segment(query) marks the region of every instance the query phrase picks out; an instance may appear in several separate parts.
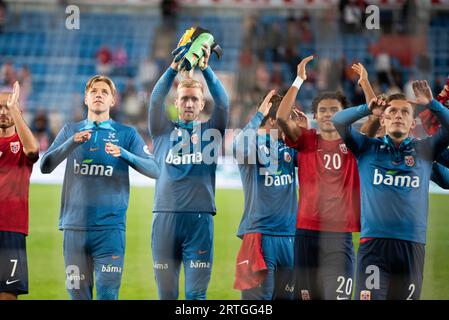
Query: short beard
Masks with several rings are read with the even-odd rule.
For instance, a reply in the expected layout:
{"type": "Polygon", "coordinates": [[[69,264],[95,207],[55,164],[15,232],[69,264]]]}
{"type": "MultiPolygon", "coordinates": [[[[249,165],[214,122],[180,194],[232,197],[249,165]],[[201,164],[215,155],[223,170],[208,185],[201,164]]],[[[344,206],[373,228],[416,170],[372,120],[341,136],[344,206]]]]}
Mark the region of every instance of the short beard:
{"type": "Polygon", "coordinates": [[[0,124],[0,129],[7,129],[15,125],[13,124],[15,123],[10,123],[8,124],[0,124]]]}
{"type": "Polygon", "coordinates": [[[331,133],[336,132],[336,128],[335,127],[331,129],[321,129],[320,127],[320,131],[322,132],[331,133]]]}
{"type": "Polygon", "coordinates": [[[403,137],[404,135],[403,133],[399,131],[394,131],[396,132],[391,132],[391,134],[394,138],[398,139],[403,137]]]}

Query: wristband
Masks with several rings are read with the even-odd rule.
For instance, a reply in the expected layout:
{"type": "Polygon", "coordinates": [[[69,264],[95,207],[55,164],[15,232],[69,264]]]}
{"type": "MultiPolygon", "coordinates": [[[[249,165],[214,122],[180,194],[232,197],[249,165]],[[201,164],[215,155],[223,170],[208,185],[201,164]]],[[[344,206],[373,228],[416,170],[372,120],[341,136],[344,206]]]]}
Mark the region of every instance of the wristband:
{"type": "Polygon", "coordinates": [[[292,82],[292,86],[297,87],[295,88],[299,89],[304,81],[303,79],[298,76],[297,76],[293,83],[292,82]]]}

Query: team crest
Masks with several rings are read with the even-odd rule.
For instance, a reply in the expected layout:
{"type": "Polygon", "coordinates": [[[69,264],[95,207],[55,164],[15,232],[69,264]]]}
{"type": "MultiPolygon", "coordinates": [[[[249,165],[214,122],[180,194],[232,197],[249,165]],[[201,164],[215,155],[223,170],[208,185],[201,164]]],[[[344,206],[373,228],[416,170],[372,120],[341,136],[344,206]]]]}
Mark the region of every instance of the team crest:
{"type": "Polygon", "coordinates": [[[345,144],[341,144],[339,145],[340,149],[340,150],[343,154],[347,154],[348,152],[347,148],[345,144]]]}
{"type": "Polygon", "coordinates": [[[409,155],[410,156],[405,156],[405,164],[410,167],[414,166],[415,165],[415,161],[413,156],[409,155]]]}
{"type": "Polygon", "coordinates": [[[16,141],[18,142],[11,142],[10,145],[10,149],[12,153],[17,154],[20,150],[20,142],[16,141]]]}
{"type": "Polygon", "coordinates": [[[192,134],[191,138],[191,142],[194,144],[197,144],[199,140],[198,135],[196,134],[192,134]]]}
{"type": "Polygon", "coordinates": [[[289,163],[289,161],[290,163],[292,159],[290,154],[287,152],[285,152],[284,155],[284,160],[289,163]]]}
{"type": "Polygon", "coordinates": [[[371,291],[367,290],[362,290],[360,293],[360,300],[371,300],[371,291]]]}
{"type": "Polygon", "coordinates": [[[301,299],[304,300],[311,300],[310,297],[309,291],[307,290],[301,290],[301,299]]]}

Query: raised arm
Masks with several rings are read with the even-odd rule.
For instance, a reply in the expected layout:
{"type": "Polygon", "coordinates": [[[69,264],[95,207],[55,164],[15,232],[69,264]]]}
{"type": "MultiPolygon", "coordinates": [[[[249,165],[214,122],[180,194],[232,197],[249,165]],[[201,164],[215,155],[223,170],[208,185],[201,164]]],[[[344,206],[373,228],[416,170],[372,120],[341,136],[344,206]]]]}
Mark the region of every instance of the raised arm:
{"type": "Polygon", "coordinates": [[[155,136],[159,135],[167,130],[172,130],[172,125],[168,119],[167,116],[164,102],[172,86],[177,73],[176,69],[171,66],[166,71],[157,82],[155,86],[151,95],[148,116],[148,124],[149,132],[151,136],[155,136]]]}
{"type": "Polygon", "coordinates": [[[365,67],[360,63],[356,63],[352,65],[352,70],[359,76],[358,85],[362,88],[365,98],[367,105],[370,101],[376,97],[376,96],[369,81],[368,74],[368,73],[365,67]]]}
{"type": "MultiPolygon", "coordinates": [[[[367,105],[376,96],[369,81],[368,73],[365,67],[360,63],[356,63],[352,65],[352,70],[359,76],[358,85],[362,88],[365,98],[367,105]]],[[[380,126],[379,116],[371,115],[367,118],[369,119],[363,123],[360,129],[360,132],[367,135],[369,137],[375,137],[376,133],[380,126]]]]}
{"type": "Polygon", "coordinates": [[[286,136],[292,141],[297,141],[297,140],[301,134],[301,127],[296,125],[296,124],[290,117],[293,108],[295,103],[296,97],[299,91],[301,84],[307,79],[306,70],[306,64],[313,59],[313,56],[309,56],[304,59],[298,64],[297,69],[297,76],[295,80],[283,98],[278,109],[276,117],[278,125],[286,136]]]}
{"type": "Polygon", "coordinates": [[[255,163],[256,160],[255,157],[257,150],[257,131],[261,124],[265,116],[267,116],[272,104],[270,101],[271,97],[274,95],[275,91],[271,90],[266,96],[255,114],[250,121],[237,136],[234,137],[233,144],[233,150],[238,163],[242,163],[248,159],[252,159],[247,163],[255,163]],[[245,140],[248,142],[245,145],[245,140]]]}
{"type": "Polygon", "coordinates": [[[17,80],[13,87],[13,92],[9,96],[6,105],[9,111],[14,122],[17,133],[21,142],[23,146],[23,150],[26,156],[31,159],[37,160],[39,153],[39,147],[37,142],[33,134],[23,118],[19,106],[20,86],[17,80]]]}
{"type": "Polygon", "coordinates": [[[210,47],[206,45],[203,45],[203,50],[205,53],[201,62],[199,65],[209,90],[214,101],[214,107],[213,112],[211,116],[211,127],[215,128],[223,132],[225,129],[228,121],[229,109],[229,99],[224,87],[211,68],[208,63],[210,56],[210,47]]]}
{"type": "Polygon", "coordinates": [[[41,160],[40,166],[41,172],[45,174],[50,173],[77,147],[81,144],[87,141],[91,138],[91,130],[85,130],[68,137],[68,129],[66,124],[61,130],[58,134],[56,138],[48,150],[44,155],[41,160]]]}
{"type": "Polygon", "coordinates": [[[441,125],[441,126],[437,133],[428,139],[431,149],[433,153],[433,159],[437,158],[447,147],[449,143],[449,110],[446,108],[439,102],[433,98],[432,92],[426,80],[422,81],[414,81],[412,85],[416,99],[413,101],[409,101],[410,103],[425,106],[428,108],[437,119],[441,125]]]}
{"type": "Polygon", "coordinates": [[[360,133],[367,135],[369,137],[375,137],[377,132],[380,127],[380,120],[377,116],[370,115],[367,120],[363,123],[360,129],[360,133]]]}
{"type": "Polygon", "coordinates": [[[337,131],[344,141],[354,154],[358,154],[369,138],[365,135],[352,128],[352,123],[366,116],[373,114],[377,117],[381,115],[386,106],[386,102],[381,98],[375,98],[370,101],[369,105],[366,104],[355,107],[345,109],[336,113],[332,120],[337,131]]]}
{"type": "Polygon", "coordinates": [[[211,116],[211,126],[223,132],[225,129],[228,121],[229,109],[229,100],[226,92],[220,80],[216,76],[210,67],[210,66],[203,70],[203,75],[205,79],[210,92],[213,98],[214,102],[214,107],[213,112],[211,116]]]}

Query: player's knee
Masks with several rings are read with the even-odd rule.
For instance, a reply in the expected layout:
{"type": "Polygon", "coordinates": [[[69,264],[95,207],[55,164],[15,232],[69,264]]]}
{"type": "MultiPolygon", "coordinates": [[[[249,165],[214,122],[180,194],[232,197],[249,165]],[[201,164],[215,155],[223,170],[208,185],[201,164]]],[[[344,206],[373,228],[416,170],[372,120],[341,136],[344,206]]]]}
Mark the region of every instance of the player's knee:
{"type": "Polygon", "coordinates": [[[81,289],[68,289],[68,292],[71,300],[92,300],[92,294],[89,288],[83,288],[81,289]]]}
{"type": "Polygon", "coordinates": [[[121,282],[121,275],[120,271],[115,273],[103,273],[99,274],[96,281],[97,295],[98,300],[118,300],[118,294],[121,282]]]}
{"type": "Polygon", "coordinates": [[[186,300],[206,300],[206,290],[188,290],[190,291],[186,291],[186,300]]]}
{"type": "Polygon", "coordinates": [[[179,291],[178,290],[177,286],[163,287],[158,283],[158,292],[159,300],[178,300],[179,291]]]}
{"type": "Polygon", "coordinates": [[[106,285],[98,286],[97,289],[97,300],[118,300],[119,290],[119,286],[115,285],[106,285]]]}

